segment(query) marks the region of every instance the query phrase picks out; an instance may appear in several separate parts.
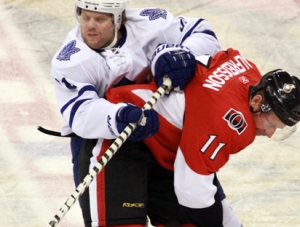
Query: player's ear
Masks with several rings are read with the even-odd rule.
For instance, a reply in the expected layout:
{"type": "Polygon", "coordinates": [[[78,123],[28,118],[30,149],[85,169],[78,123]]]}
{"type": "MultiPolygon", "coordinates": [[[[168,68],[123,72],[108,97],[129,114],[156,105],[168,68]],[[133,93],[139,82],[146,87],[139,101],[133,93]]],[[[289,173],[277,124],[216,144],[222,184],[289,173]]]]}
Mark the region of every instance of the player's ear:
{"type": "Polygon", "coordinates": [[[254,95],[252,98],[251,97],[249,104],[250,104],[250,108],[254,111],[252,112],[257,112],[259,110],[263,100],[263,97],[259,94],[254,95]]]}

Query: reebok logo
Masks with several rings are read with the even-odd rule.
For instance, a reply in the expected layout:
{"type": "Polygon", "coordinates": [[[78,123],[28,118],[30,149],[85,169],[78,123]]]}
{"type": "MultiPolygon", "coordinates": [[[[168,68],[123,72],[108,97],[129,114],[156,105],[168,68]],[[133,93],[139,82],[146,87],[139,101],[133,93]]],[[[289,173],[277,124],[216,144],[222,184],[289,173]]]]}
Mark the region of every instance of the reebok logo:
{"type": "Polygon", "coordinates": [[[133,208],[144,208],[144,203],[123,203],[122,207],[133,208]]]}

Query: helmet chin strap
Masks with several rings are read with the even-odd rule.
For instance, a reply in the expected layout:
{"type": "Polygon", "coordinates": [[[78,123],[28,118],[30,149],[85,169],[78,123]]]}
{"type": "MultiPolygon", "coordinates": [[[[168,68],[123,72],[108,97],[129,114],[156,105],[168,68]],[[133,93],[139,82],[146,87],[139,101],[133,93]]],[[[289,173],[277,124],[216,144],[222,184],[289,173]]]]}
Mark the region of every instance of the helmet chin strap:
{"type": "Polygon", "coordinates": [[[262,103],[260,107],[255,111],[254,110],[254,109],[251,105],[250,107],[250,111],[255,114],[256,113],[260,112],[263,113],[267,113],[271,111],[272,110],[269,104],[267,103],[262,103]]]}
{"type": "MultiPolygon", "coordinates": [[[[115,26],[114,31],[115,29],[114,34],[115,32],[114,37],[114,38],[110,44],[106,47],[102,48],[103,49],[109,49],[115,47],[116,44],[118,40],[118,30],[120,29],[121,25],[121,14],[119,14],[118,17],[118,19],[114,19],[115,26]]],[[[113,16],[116,17],[116,15],[113,16]]]]}
{"type": "Polygon", "coordinates": [[[115,22],[115,26],[114,31],[115,29],[114,34],[115,32],[114,37],[114,38],[111,43],[107,46],[102,48],[103,49],[109,49],[115,47],[116,44],[118,40],[118,30],[120,29],[121,25],[121,18],[119,21],[115,22]]]}
{"type": "Polygon", "coordinates": [[[116,45],[117,41],[118,32],[118,28],[119,27],[115,26],[115,32],[114,30],[115,35],[114,33],[114,38],[111,43],[107,46],[102,48],[103,49],[108,49],[112,48],[116,45]]]}

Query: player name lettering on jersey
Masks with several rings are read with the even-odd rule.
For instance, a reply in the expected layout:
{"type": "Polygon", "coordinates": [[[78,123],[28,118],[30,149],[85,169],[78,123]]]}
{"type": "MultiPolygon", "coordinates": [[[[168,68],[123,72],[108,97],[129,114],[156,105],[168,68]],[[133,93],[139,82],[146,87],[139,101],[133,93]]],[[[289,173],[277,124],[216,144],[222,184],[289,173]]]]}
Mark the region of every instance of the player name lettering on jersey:
{"type": "Polygon", "coordinates": [[[251,64],[244,58],[240,55],[236,55],[230,60],[225,62],[208,76],[208,78],[204,81],[207,82],[203,84],[203,88],[204,87],[217,91],[231,78],[234,76],[237,76],[252,68],[251,64]]]}

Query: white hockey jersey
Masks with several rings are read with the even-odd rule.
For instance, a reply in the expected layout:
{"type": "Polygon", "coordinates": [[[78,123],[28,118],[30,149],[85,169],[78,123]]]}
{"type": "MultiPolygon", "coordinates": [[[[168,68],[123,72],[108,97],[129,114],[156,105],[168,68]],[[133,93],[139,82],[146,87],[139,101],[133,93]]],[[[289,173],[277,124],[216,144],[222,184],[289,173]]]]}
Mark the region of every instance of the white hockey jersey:
{"type": "Polygon", "coordinates": [[[115,138],[119,135],[114,122],[116,112],[122,104],[113,104],[109,102],[104,98],[106,90],[110,87],[117,86],[120,81],[126,80],[135,83],[141,83],[147,81],[151,75],[149,64],[152,55],[156,47],[161,43],[176,44],[180,44],[189,48],[196,55],[204,55],[202,54],[214,55],[220,48],[219,43],[210,25],[206,20],[199,18],[175,17],[170,13],[163,9],[151,8],[145,9],[130,9],[126,10],[126,20],[121,28],[122,38],[118,44],[118,48],[107,50],[102,50],[96,51],[89,48],[84,42],[81,36],[79,26],[70,31],[65,40],[61,48],[55,55],[52,61],[51,75],[53,79],[57,101],[60,111],[63,116],[65,123],[62,130],[62,135],[66,135],[74,132],[79,136],[85,138],[100,138],[111,139],[115,138]]]}

